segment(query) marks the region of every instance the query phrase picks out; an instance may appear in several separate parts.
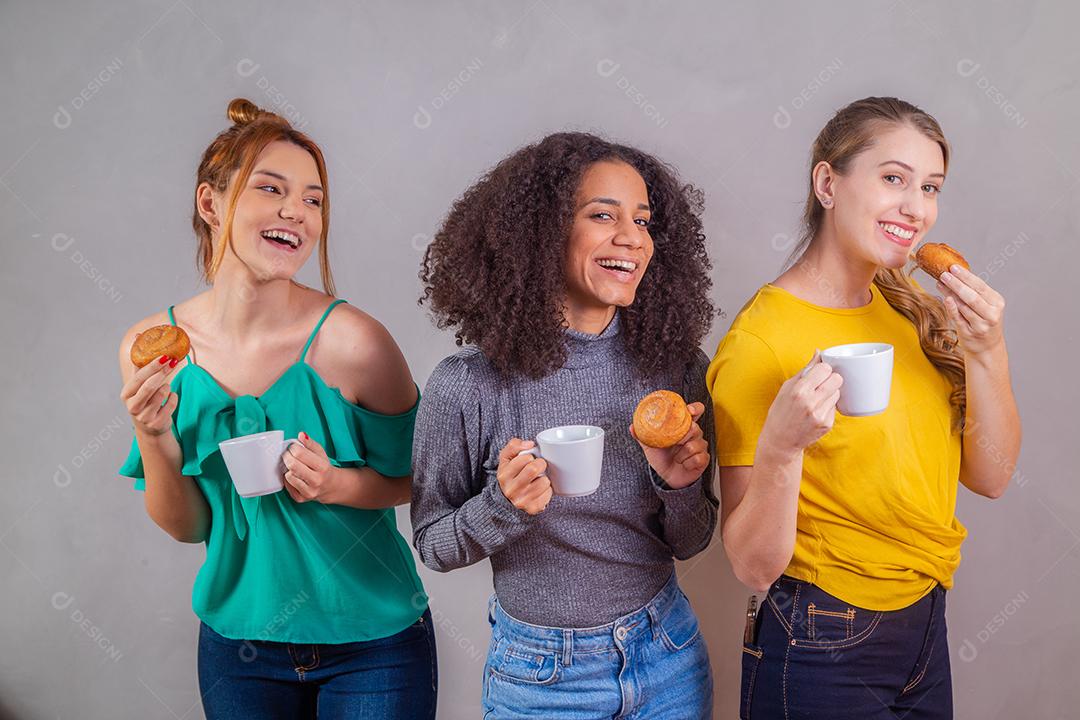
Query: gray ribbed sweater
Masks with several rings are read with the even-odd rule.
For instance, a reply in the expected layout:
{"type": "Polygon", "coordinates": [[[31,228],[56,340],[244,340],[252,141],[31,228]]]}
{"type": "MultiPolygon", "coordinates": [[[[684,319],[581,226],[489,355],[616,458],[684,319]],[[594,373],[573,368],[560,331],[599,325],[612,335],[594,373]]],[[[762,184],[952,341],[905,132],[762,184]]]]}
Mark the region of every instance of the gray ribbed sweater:
{"type": "Polygon", "coordinates": [[[509,615],[534,624],[569,628],[602,625],[643,606],[660,590],[673,571],[673,558],[689,558],[707,547],[715,529],[718,503],[712,486],[713,462],[699,480],[682,490],[663,489],[628,430],[637,401],[653,389],[668,388],[707,406],[702,424],[712,448],[711,404],[705,383],[706,357],[699,351],[691,367],[646,382],[638,376],[622,346],[617,317],[600,336],[567,331],[568,360],[563,367],[543,379],[503,378],[477,349],[466,349],[442,361],[429,377],[416,418],[411,511],[415,547],[425,565],[443,572],[491,558],[496,595],[509,615]],[[499,451],[513,436],[532,440],[542,429],[565,424],[594,424],[606,430],[601,486],[592,496],[575,498],[555,496],[544,511],[533,517],[513,506],[502,493],[496,478],[499,451]]]}

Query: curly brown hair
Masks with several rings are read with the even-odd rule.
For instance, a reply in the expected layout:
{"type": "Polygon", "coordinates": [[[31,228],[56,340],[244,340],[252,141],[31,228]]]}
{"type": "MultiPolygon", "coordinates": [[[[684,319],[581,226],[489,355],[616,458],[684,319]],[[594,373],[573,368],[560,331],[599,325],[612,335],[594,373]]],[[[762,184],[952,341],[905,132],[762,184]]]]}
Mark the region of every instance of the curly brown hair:
{"type": "Polygon", "coordinates": [[[645,182],[651,213],[649,228],[655,250],[631,305],[620,310],[620,337],[637,370],[645,377],[689,363],[712,322],[710,266],[702,228],[703,192],[681,182],[675,170],[647,153],[583,132],[556,133],[521,149],[500,162],[458,198],[424,255],[420,276],[425,289],[419,303],[428,303],[439,329],[454,327],[457,344],[473,343],[502,374],[541,378],[561,367],[566,359],[564,303],[565,298],[564,259],[575,212],[575,196],[585,170],[598,161],[622,161],[635,168],[645,182]]]}

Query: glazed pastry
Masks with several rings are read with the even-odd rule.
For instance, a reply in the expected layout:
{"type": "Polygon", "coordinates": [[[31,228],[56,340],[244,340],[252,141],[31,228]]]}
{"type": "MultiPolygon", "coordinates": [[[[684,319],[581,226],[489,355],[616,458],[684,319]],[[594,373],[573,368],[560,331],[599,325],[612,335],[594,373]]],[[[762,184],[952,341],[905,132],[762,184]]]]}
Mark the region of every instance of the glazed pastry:
{"type": "Polygon", "coordinates": [[[692,418],[685,401],[679,394],[666,390],[657,390],[644,397],[638,404],[633,416],[633,425],[636,436],[643,444],[656,448],[667,448],[679,442],[691,428],[692,418]]]}
{"type": "Polygon", "coordinates": [[[185,331],[175,325],[160,325],[149,328],[137,336],[132,346],[130,356],[134,366],[141,368],[164,355],[177,360],[183,359],[190,352],[190,343],[189,338],[185,331]]]}
{"type": "Polygon", "coordinates": [[[937,280],[941,274],[954,264],[958,264],[967,269],[971,268],[962,255],[949,245],[942,243],[923,243],[916,253],[915,260],[920,268],[937,280]]]}

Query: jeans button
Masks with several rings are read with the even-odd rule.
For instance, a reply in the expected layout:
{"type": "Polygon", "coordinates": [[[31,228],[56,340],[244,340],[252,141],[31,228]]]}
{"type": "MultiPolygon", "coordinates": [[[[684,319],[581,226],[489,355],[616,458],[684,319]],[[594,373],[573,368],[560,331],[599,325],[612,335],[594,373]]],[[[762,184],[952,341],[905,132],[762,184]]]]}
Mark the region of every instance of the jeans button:
{"type": "Polygon", "coordinates": [[[627,629],[621,626],[615,629],[615,636],[617,640],[621,641],[625,640],[627,633],[627,629]]]}

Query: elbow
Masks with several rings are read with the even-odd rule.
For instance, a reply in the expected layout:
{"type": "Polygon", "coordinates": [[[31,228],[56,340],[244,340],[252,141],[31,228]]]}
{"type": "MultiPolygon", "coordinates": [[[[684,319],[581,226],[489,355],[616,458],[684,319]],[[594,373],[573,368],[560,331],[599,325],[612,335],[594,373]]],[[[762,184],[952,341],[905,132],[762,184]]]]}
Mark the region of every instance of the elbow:
{"type": "Polygon", "coordinates": [[[773,561],[756,558],[747,558],[741,553],[734,551],[730,545],[725,544],[725,550],[735,576],[741,583],[755,592],[766,593],[772,585],[783,573],[790,561],[790,556],[781,561],[773,561]]]}
{"type": "Polygon", "coordinates": [[[426,567],[436,572],[444,574],[456,568],[454,567],[448,566],[441,563],[429,560],[425,560],[423,563],[426,567]]]}
{"type": "Polygon", "coordinates": [[[421,531],[414,534],[413,542],[417,555],[424,566],[436,572],[445,573],[457,568],[459,565],[445,562],[434,549],[425,544],[424,539],[423,532],[421,531]]]}
{"type": "Polygon", "coordinates": [[[753,569],[745,568],[741,570],[733,567],[736,577],[741,583],[756,593],[767,593],[771,586],[782,574],[782,570],[774,572],[762,572],[758,569],[753,569]]]}
{"type": "Polygon", "coordinates": [[[1011,480],[1010,476],[990,478],[981,478],[976,479],[969,476],[961,475],[961,483],[971,491],[978,495],[991,500],[999,499],[1003,496],[1011,480]]]}
{"type": "Polygon", "coordinates": [[[175,540],[182,543],[193,544],[200,544],[205,542],[207,538],[206,532],[201,532],[188,528],[172,528],[159,525],[166,533],[175,540]]]}
{"type": "Polygon", "coordinates": [[[436,572],[442,573],[446,573],[459,567],[459,565],[443,562],[437,557],[431,554],[417,551],[424,566],[436,572]]]}
{"type": "Polygon", "coordinates": [[[982,494],[987,498],[993,500],[1001,498],[1005,493],[1011,482],[1012,478],[1011,472],[996,479],[996,483],[987,488],[982,494]]]}
{"type": "Polygon", "coordinates": [[[686,561],[705,549],[705,545],[698,547],[673,549],[673,557],[679,561],[686,561]]]}
{"type": "Polygon", "coordinates": [[[195,544],[204,543],[208,536],[208,527],[198,527],[188,523],[181,523],[172,518],[158,517],[155,513],[149,512],[150,518],[156,525],[173,539],[182,543],[195,544]]]}

